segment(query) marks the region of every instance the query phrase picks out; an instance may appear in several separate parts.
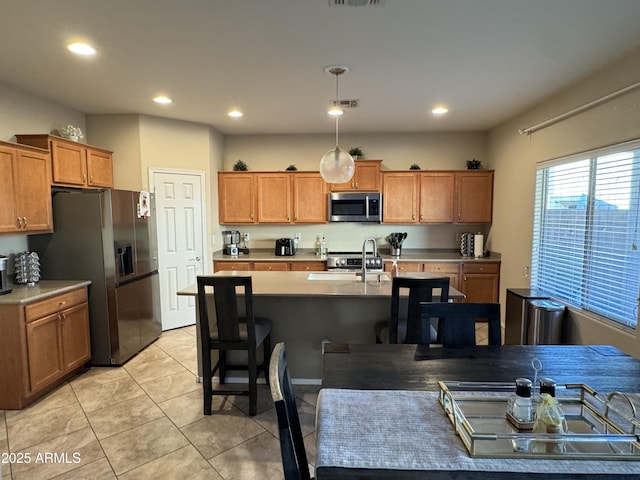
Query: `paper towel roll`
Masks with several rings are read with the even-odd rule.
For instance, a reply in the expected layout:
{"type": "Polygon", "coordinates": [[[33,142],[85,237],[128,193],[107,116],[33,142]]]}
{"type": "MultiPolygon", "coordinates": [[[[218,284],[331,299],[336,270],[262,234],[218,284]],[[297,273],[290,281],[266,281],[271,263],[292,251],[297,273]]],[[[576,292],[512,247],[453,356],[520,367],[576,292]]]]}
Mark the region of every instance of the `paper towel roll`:
{"type": "Polygon", "coordinates": [[[477,257],[482,257],[484,254],[483,234],[475,234],[474,237],[474,256],[477,257]]]}

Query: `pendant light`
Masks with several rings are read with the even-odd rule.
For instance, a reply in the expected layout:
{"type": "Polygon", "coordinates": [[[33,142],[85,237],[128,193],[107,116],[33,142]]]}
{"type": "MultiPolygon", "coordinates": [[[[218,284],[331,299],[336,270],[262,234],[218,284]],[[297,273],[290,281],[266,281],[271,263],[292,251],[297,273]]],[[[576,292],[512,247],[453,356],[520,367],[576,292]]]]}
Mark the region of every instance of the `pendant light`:
{"type": "Polygon", "coordinates": [[[321,158],[319,170],[322,177],[327,183],[343,183],[349,181],[353,176],[355,169],[354,161],[351,155],[347,152],[339,148],[338,144],[339,128],[339,118],[342,113],[340,106],[340,98],[338,92],[338,77],[343,74],[349,72],[349,67],[345,66],[331,66],[325,68],[325,72],[336,76],[336,97],[328,114],[335,116],[335,128],[336,144],[335,148],[329,151],[321,158]]]}

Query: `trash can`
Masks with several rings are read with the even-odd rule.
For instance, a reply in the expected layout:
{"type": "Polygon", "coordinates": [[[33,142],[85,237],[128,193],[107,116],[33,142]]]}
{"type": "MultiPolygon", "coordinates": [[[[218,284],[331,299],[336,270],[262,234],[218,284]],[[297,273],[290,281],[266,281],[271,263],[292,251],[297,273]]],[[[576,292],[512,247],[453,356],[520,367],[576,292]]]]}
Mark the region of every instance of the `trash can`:
{"type": "Polygon", "coordinates": [[[532,345],[559,344],[562,340],[562,334],[565,311],[565,305],[546,299],[530,301],[529,308],[527,338],[527,343],[532,345]]]}

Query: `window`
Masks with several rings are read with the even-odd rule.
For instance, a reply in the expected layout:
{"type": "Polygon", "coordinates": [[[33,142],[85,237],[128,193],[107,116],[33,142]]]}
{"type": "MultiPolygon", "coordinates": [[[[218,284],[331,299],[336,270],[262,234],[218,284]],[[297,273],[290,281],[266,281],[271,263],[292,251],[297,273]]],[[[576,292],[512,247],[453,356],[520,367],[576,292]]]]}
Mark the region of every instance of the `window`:
{"type": "Polygon", "coordinates": [[[638,319],[638,298],[640,290],[640,140],[568,158],[540,164],[537,170],[531,277],[532,287],[539,288],[568,305],[593,313],[628,327],[635,327],[638,319]]]}

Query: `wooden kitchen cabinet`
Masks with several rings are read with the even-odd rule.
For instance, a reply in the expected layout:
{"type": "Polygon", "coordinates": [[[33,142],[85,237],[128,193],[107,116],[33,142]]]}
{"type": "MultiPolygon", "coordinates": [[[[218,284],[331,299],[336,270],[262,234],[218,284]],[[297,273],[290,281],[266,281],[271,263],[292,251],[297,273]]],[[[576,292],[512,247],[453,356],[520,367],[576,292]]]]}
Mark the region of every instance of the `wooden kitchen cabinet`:
{"type": "Polygon", "coordinates": [[[437,276],[448,277],[450,280],[450,286],[459,290],[460,267],[460,263],[446,262],[427,262],[423,264],[423,271],[432,273],[437,276]]]}
{"type": "Polygon", "coordinates": [[[464,171],[456,172],[456,223],[492,223],[493,199],[493,190],[494,172],[489,170],[468,170],[464,171]]]}
{"type": "MultiPolygon", "coordinates": [[[[422,262],[397,261],[398,272],[422,272],[422,262]]],[[[391,272],[393,265],[393,261],[384,261],[384,271],[391,272]]]]}
{"type": "Polygon", "coordinates": [[[289,223],[292,221],[291,180],[289,173],[261,173],[256,175],[257,195],[257,219],[258,223],[289,223]]]}
{"type": "Polygon", "coordinates": [[[112,152],[98,147],[76,142],[52,135],[44,135],[19,134],[15,136],[19,143],[26,144],[49,150],[51,155],[52,175],[52,181],[54,185],[84,188],[113,188],[113,165],[112,152]]]}
{"type": "Polygon", "coordinates": [[[465,302],[484,302],[497,303],[499,300],[499,291],[500,263],[494,262],[477,262],[473,263],[462,263],[461,268],[460,290],[466,295],[465,302]]]}
{"type": "Polygon", "coordinates": [[[220,262],[214,262],[214,273],[222,270],[229,271],[249,271],[253,270],[253,262],[245,261],[224,261],[220,262]]]}
{"type": "Polygon", "coordinates": [[[51,166],[49,154],[44,150],[6,142],[0,142],[0,168],[3,173],[0,182],[0,233],[35,233],[50,232],[53,228],[51,196],[51,166]]]}
{"type": "Polygon", "coordinates": [[[289,266],[287,262],[254,262],[252,270],[259,271],[289,271],[289,266]]]}
{"type": "Polygon", "coordinates": [[[85,286],[26,305],[20,303],[0,305],[0,316],[3,320],[3,334],[0,340],[0,364],[2,364],[2,374],[0,378],[0,409],[20,409],[65,380],[81,369],[91,356],[90,347],[87,289],[85,286]]]}
{"type": "Polygon", "coordinates": [[[418,210],[419,194],[417,186],[417,176],[412,172],[382,172],[383,223],[391,223],[408,224],[417,222],[417,214],[418,210]]]}
{"type": "Polygon", "coordinates": [[[293,223],[327,223],[328,219],[327,190],[327,185],[318,172],[298,172],[292,174],[292,197],[293,219],[293,223]]]}
{"type": "Polygon", "coordinates": [[[291,262],[283,261],[218,261],[214,263],[214,272],[223,271],[324,271],[326,268],[326,261],[295,261],[291,262]]]}
{"type": "Polygon", "coordinates": [[[351,180],[344,183],[334,184],[330,184],[330,191],[349,191],[353,190],[370,191],[380,191],[380,174],[381,176],[380,167],[382,160],[355,160],[355,172],[351,180]]]}
{"type": "Polygon", "coordinates": [[[428,172],[419,175],[420,190],[419,191],[419,223],[452,223],[454,220],[454,196],[455,176],[454,172],[428,172]]]}
{"type": "Polygon", "coordinates": [[[219,222],[222,224],[233,224],[256,223],[256,203],[255,174],[240,172],[219,172],[218,177],[219,211],[219,222]]]}
{"type": "Polygon", "coordinates": [[[219,216],[221,224],[274,223],[327,223],[327,195],[326,184],[318,172],[262,172],[256,173],[234,172],[222,172],[218,174],[219,194],[219,216]]]}

